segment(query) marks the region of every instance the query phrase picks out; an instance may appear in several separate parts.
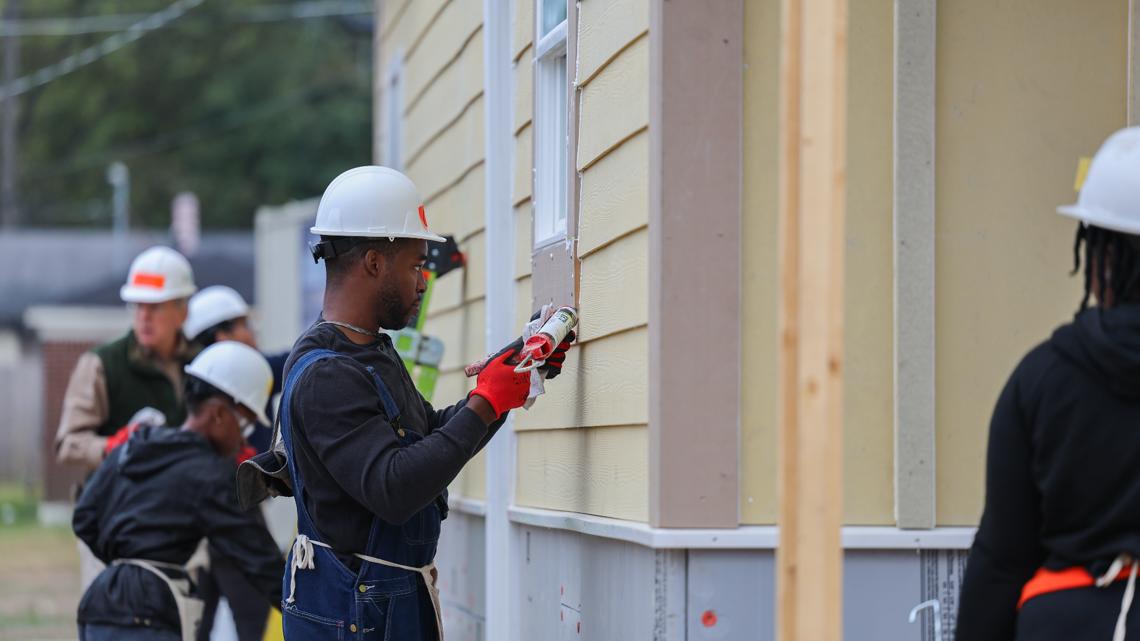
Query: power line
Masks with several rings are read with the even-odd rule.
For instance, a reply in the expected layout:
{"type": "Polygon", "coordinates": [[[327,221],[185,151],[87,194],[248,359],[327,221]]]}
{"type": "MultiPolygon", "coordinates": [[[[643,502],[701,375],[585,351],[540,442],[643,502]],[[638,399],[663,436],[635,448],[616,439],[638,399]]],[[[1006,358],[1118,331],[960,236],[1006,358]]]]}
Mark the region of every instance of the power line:
{"type": "Polygon", "coordinates": [[[16,79],[0,88],[0,100],[5,100],[46,84],[81,67],[89,64],[116,51],[137,40],[151,31],[161,28],[183,16],[190,10],[201,4],[205,0],[177,0],[165,9],[154,13],[132,24],[127,30],[108,37],[99,44],[89,47],[58,62],[16,79]]]}
{"type": "MultiPolygon", "coordinates": [[[[64,18],[49,18],[0,21],[0,36],[24,37],[35,36],[70,36],[123,31],[147,17],[147,14],[118,14],[64,18]]],[[[224,19],[230,22],[245,23],[255,23],[368,14],[373,12],[373,3],[367,0],[311,0],[304,2],[249,7],[224,14],[224,19]]]]}

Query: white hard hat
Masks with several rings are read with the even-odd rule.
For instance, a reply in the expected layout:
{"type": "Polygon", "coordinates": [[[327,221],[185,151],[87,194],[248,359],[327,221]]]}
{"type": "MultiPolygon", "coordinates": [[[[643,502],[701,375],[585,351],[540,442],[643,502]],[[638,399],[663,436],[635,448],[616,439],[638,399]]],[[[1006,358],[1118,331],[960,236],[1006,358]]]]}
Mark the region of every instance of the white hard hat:
{"type": "Polygon", "coordinates": [[[1085,181],[1080,191],[1077,204],[1059,207],[1059,213],[1098,227],[1130,234],[1140,234],[1140,127],[1130,127],[1118,131],[1111,135],[1094,156],[1085,181]]]}
{"type": "Polygon", "coordinates": [[[267,426],[270,422],[265,412],[273,382],[273,376],[270,366],[264,356],[255,349],[237,341],[223,341],[206,348],[185,368],[185,372],[219,389],[256,414],[258,420],[267,426]]]}
{"type": "Polygon", "coordinates": [[[250,312],[249,306],[238,292],[229,287],[218,285],[205,288],[190,298],[187,318],[183,325],[183,332],[187,338],[192,340],[206,330],[220,323],[248,316],[250,312]]]}
{"type": "Polygon", "coordinates": [[[315,225],[311,230],[313,234],[327,236],[380,238],[414,238],[442,242],[444,238],[429,230],[422,200],[414,184],[407,176],[390,168],[378,166],[363,166],[346,171],[333,180],[326,189],[319,203],[315,225]]]}
{"type": "Polygon", "coordinates": [[[146,250],[135,258],[130,267],[126,284],[121,287],[120,294],[122,301],[130,303],[157,303],[189,297],[197,290],[194,281],[191,267],[186,258],[173,249],[162,246],[155,246],[146,250]]]}

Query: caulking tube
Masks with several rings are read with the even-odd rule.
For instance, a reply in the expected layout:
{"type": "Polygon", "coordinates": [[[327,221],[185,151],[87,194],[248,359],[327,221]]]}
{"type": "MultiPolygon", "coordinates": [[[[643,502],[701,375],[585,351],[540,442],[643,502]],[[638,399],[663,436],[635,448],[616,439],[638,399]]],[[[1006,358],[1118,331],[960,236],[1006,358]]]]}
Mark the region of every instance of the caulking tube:
{"type": "MultiPolygon", "coordinates": [[[[541,327],[537,333],[525,342],[520,354],[521,359],[515,369],[517,373],[528,372],[542,366],[577,324],[579,316],[573,307],[562,307],[554,312],[550,319],[541,327]]],[[[486,365],[492,357],[488,357],[480,361],[469,365],[464,369],[466,376],[471,377],[476,376],[486,365]]]]}

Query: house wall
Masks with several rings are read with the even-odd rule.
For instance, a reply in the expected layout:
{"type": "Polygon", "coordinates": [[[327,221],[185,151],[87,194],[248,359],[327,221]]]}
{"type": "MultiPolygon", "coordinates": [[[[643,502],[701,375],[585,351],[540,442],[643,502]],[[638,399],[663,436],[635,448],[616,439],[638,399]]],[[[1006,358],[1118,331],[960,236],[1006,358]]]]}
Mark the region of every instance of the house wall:
{"type": "MultiPolygon", "coordinates": [[[[530,411],[517,413],[518,449],[516,504],[644,521],[648,518],[648,382],[645,370],[647,359],[648,271],[648,2],[644,0],[585,0],[578,5],[577,64],[570,62],[577,86],[578,146],[574,160],[581,189],[578,216],[579,296],[581,315],[578,346],[568,357],[563,375],[548,385],[548,393],[530,411]]],[[[516,300],[520,324],[531,311],[531,269],[533,58],[533,2],[517,0],[514,8],[515,176],[512,200],[516,212],[517,263],[516,300]]]]}

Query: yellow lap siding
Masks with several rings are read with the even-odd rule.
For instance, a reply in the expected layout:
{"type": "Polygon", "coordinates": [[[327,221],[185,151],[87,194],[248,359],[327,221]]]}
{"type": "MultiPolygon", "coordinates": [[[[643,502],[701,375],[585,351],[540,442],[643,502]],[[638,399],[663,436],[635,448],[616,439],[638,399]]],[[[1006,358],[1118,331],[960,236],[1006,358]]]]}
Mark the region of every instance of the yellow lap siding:
{"type": "Polygon", "coordinates": [[[384,60],[391,60],[390,56],[397,48],[404,50],[405,55],[411,55],[422,41],[427,31],[447,5],[456,0],[416,0],[407,2],[407,6],[387,34],[381,38],[381,44],[384,48],[384,60]]]}
{"type": "Polygon", "coordinates": [[[580,274],[580,302],[581,314],[579,334],[583,342],[644,325],[648,322],[648,228],[643,228],[582,259],[580,274]]]}
{"type": "Polygon", "coordinates": [[[515,136],[514,171],[512,193],[512,204],[517,206],[523,202],[529,200],[532,194],[533,175],[532,170],[532,158],[533,154],[532,139],[533,127],[528,124],[515,136]]]}
{"type": "Polygon", "coordinates": [[[436,337],[445,342],[445,351],[440,370],[449,371],[459,369],[483,355],[485,340],[484,332],[485,322],[485,305],[483,300],[475,300],[461,307],[446,311],[428,319],[424,330],[426,334],[436,337]]]}
{"type": "Polygon", "coordinates": [[[581,214],[579,232],[579,256],[585,256],[608,243],[648,224],[648,132],[642,131],[603,157],[581,175],[581,214]]]}
{"type": "Polygon", "coordinates": [[[514,5],[514,13],[512,21],[512,41],[511,48],[513,61],[521,58],[533,42],[534,30],[534,2],[527,0],[515,0],[514,5]]]}
{"type": "Polygon", "coordinates": [[[466,257],[466,266],[463,272],[464,288],[463,295],[465,303],[484,297],[486,292],[486,252],[484,231],[480,231],[463,242],[461,249],[466,257]]]}
{"type": "Polygon", "coordinates": [[[649,0],[593,0],[579,4],[578,83],[584,85],[623,48],[639,36],[647,32],[649,27],[649,0]]]}
{"type": "Polygon", "coordinates": [[[527,200],[514,208],[515,226],[515,259],[514,274],[516,278],[532,274],[532,269],[531,257],[533,244],[533,207],[531,201],[527,200]]]}
{"type": "Polygon", "coordinates": [[[645,522],[648,517],[648,428],[644,425],[614,427],[526,432],[518,434],[518,471],[516,487],[516,501],[519,505],[574,512],[645,522]]]}
{"type": "Polygon", "coordinates": [[[463,117],[432,142],[418,155],[408,160],[406,173],[414,180],[425,200],[430,200],[459,180],[477,164],[482,162],[484,150],[484,102],[481,97],[464,113],[463,117]]]}
{"type": "Polygon", "coordinates": [[[579,142],[577,164],[579,170],[585,169],[616,145],[648,125],[649,53],[648,37],[643,36],[623,52],[581,91],[579,142]]]}
{"type": "MultiPolygon", "coordinates": [[[[648,423],[648,383],[646,369],[648,333],[644,326],[629,331],[580,344],[570,350],[561,376],[547,386],[547,394],[529,411],[521,414],[516,421],[516,430],[523,431],[537,429],[570,428],[593,426],[639,424],[648,423]]],[[[584,309],[582,313],[594,313],[584,309]]]]}
{"type": "Polygon", "coordinates": [[[514,86],[514,123],[513,130],[516,135],[526,126],[531,123],[532,119],[534,94],[533,93],[534,78],[533,59],[526,55],[516,63],[513,68],[514,86]]]}
{"type": "Polygon", "coordinates": [[[485,183],[485,168],[481,162],[462,175],[460,180],[451,184],[448,188],[425,201],[430,228],[444,235],[452,235],[460,242],[482,229],[485,224],[484,205],[485,183]]]}
{"type": "Polygon", "coordinates": [[[446,5],[429,27],[418,45],[409,50],[406,58],[407,80],[405,99],[405,108],[412,106],[437,75],[463,52],[482,28],[482,3],[460,0],[453,0],[446,5]]]}
{"type": "Polygon", "coordinates": [[[409,107],[404,117],[405,137],[408,158],[418,155],[430,140],[440,135],[469,109],[483,92],[483,50],[482,31],[478,31],[461,56],[451,64],[427,87],[419,100],[409,107]]]}

